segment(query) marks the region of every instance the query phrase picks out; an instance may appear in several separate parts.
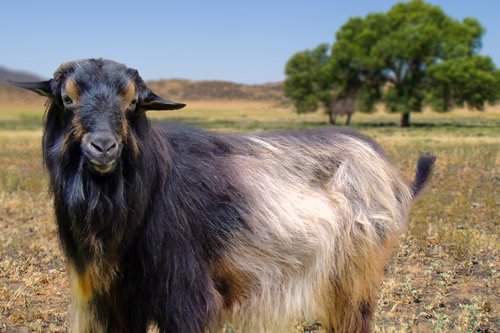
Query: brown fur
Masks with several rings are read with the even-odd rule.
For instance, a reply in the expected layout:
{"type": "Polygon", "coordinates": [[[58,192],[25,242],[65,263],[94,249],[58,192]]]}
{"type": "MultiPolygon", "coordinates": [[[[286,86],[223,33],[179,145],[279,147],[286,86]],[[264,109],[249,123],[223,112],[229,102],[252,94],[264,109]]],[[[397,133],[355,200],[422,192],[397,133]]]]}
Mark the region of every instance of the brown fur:
{"type": "Polygon", "coordinates": [[[76,103],[78,101],[80,93],[78,87],[73,79],[68,79],[65,84],[65,88],[66,92],[71,99],[76,103]]]}
{"type": "Polygon", "coordinates": [[[129,81],[126,87],[123,95],[122,104],[122,110],[126,110],[126,109],[132,101],[135,96],[136,93],[135,86],[131,81],[129,81]]]}
{"type": "MultiPolygon", "coordinates": [[[[134,98],[136,94],[135,85],[130,81],[129,81],[124,91],[121,105],[122,113],[122,125],[120,135],[122,141],[126,141],[128,134],[128,122],[126,117],[126,113],[130,104],[134,98]]],[[[136,156],[138,152],[137,145],[133,143],[133,150],[136,156]]]]}

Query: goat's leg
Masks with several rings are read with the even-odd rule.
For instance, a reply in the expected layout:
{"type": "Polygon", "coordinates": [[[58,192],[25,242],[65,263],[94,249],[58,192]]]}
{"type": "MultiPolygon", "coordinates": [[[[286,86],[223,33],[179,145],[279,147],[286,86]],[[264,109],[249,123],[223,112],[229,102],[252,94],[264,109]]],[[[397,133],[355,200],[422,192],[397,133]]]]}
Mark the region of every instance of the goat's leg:
{"type": "Polygon", "coordinates": [[[70,312],[71,322],[70,331],[80,333],[112,333],[116,332],[131,333],[146,333],[148,322],[145,313],[145,309],[138,309],[133,299],[125,299],[117,297],[116,288],[104,294],[100,294],[94,295],[90,300],[77,299],[73,299],[70,312]]]}
{"type": "Polygon", "coordinates": [[[321,323],[327,332],[344,333],[367,333],[371,332],[372,323],[374,311],[374,307],[376,303],[376,287],[371,288],[366,285],[360,295],[358,287],[357,292],[353,291],[354,286],[337,281],[332,284],[333,291],[328,305],[328,319],[321,323]]]}

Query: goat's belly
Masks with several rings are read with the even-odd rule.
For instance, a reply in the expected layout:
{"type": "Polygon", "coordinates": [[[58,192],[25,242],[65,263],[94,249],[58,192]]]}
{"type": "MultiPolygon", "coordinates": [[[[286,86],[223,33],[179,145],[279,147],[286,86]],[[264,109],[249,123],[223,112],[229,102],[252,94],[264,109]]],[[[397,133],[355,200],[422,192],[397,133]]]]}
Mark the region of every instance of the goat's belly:
{"type": "Polygon", "coordinates": [[[326,307],[322,298],[328,295],[323,293],[328,285],[328,273],[324,266],[318,265],[317,260],[308,254],[303,253],[304,259],[290,253],[272,254],[270,249],[260,249],[243,246],[232,250],[222,265],[223,267],[219,273],[222,281],[227,281],[222,291],[225,304],[225,320],[246,332],[289,332],[292,324],[299,320],[317,320],[323,317],[322,312],[326,307]]]}
{"type": "Polygon", "coordinates": [[[261,200],[268,205],[252,210],[254,213],[249,222],[251,229],[245,237],[237,239],[217,266],[217,274],[223,282],[222,292],[225,301],[226,319],[246,332],[289,332],[296,320],[319,320],[326,316],[331,274],[335,265],[337,244],[340,224],[334,222],[338,217],[330,199],[320,190],[311,190],[307,193],[290,192],[277,194],[261,200]]]}
{"type": "Polygon", "coordinates": [[[252,239],[240,241],[232,246],[217,265],[215,275],[222,286],[219,290],[224,298],[225,321],[232,323],[235,328],[240,328],[242,332],[291,332],[294,324],[300,321],[329,323],[337,305],[346,301],[355,304],[362,304],[363,300],[370,298],[382,279],[383,271],[392,249],[392,243],[379,244],[372,242],[360,243],[355,246],[348,240],[341,237],[328,221],[317,219],[310,227],[315,229],[300,234],[296,229],[285,238],[264,232],[252,234],[252,239]]]}

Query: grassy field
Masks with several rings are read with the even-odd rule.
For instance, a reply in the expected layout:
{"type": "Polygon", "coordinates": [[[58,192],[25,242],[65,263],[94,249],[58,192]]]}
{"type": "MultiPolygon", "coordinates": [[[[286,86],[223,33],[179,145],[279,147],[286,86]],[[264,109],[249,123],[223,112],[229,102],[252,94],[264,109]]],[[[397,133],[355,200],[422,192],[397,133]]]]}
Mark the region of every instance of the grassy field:
{"type": "MultiPolygon", "coordinates": [[[[413,127],[409,129],[397,128],[398,117],[380,112],[370,115],[355,114],[352,126],[380,142],[406,177],[410,180],[414,175],[419,152],[430,152],[438,157],[435,173],[430,187],[413,208],[408,232],[404,234],[386,270],[386,279],[380,291],[374,330],[378,332],[498,332],[500,328],[499,314],[500,298],[499,222],[500,208],[500,109],[492,108],[483,113],[460,110],[445,114],[426,112],[412,116],[413,127]]],[[[0,332],[50,332],[66,330],[69,289],[62,256],[59,248],[46,175],[42,167],[40,143],[43,107],[33,108],[0,106],[0,332]]],[[[175,121],[227,132],[236,131],[264,131],[276,129],[300,129],[326,126],[326,116],[320,113],[297,116],[286,106],[262,102],[193,102],[181,111],[149,113],[154,121],[175,121]]],[[[310,327],[307,332],[317,331],[310,327]]]]}

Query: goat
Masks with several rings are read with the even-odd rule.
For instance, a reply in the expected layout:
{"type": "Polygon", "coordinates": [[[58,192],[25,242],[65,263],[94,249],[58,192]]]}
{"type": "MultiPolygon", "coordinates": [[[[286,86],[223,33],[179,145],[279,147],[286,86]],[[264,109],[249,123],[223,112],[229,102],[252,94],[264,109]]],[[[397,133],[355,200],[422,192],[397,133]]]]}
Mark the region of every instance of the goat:
{"type": "Polygon", "coordinates": [[[88,59],[62,64],[49,81],[13,84],[49,97],[43,136],[43,158],[49,175],[60,239],[71,281],[70,329],[75,332],[144,332],[153,325],[161,332],[195,333],[220,330],[227,321],[243,332],[287,332],[297,319],[319,321],[325,329],[337,332],[370,332],[377,291],[383,276],[383,270],[400,235],[406,230],[410,207],[430,178],[434,157],[420,156],[415,180],[411,185],[397,172],[380,146],[371,139],[352,130],[331,128],[298,132],[276,132],[264,134],[220,134],[178,125],[152,126],[144,113],[148,110],[174,110],[185,106],[161,98],[150,90],[135,70],[110,60],[88,59]]]}

